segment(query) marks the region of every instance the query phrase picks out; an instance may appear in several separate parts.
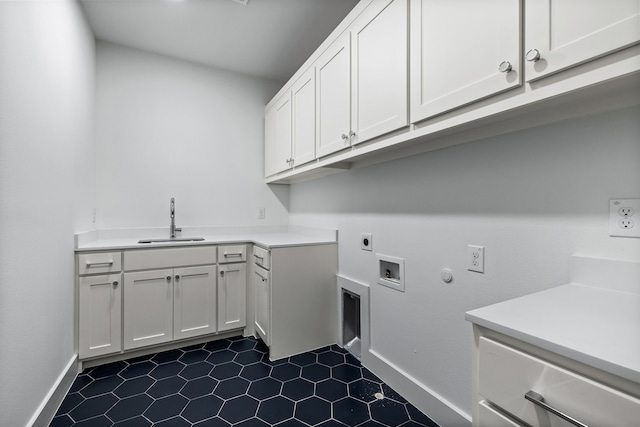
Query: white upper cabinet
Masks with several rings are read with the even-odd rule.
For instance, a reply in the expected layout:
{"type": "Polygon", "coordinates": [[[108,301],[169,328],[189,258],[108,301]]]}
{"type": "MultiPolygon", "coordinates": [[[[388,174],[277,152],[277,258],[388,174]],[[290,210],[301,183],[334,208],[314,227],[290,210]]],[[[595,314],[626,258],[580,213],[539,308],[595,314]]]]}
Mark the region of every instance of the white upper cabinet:
{"type": "Polygon", "coordinates": [[[265,175],[268,176],[290,169],[292,160],[292,150],[291,105],[291,93],[286,91],[277,101],[265,114],[265,175]]]}
{"type": "Polygon", "coordinates": [[[315,142],[316,134],[316,97],[315,70],[312,66],[305,74],[296,81],[291,90],[292,108],[292,162],[291,166],[299,166],[309,162],[316,158],[315,152],[316,146],[315,142]]]}
{"type": "Polygon", "coordinates": [[[351,30],[352,64],[351,107],[351,144],[356,144],[395,130],[408,125],[407,80],[408,53],[407,0],[380,0],[373,3],[354,23],[351,30]]]}
{"type": "Polygon", "coordinates": [[[338,40],[321,56],[316,64],[317,97],[316,102],[317,119],[316,154],[320,157],[342,149],[349,146],[349,133],[351,128],[350,115],[351,77],[350,38],[346,36],[338,40]]]}
{"type": "Polygon", "coordinates": [[[640,0],[615,0],[611,1],[581,0],[531,0],[526,2],[525,16],[526,34],[525,40],[526,68],[526,80],[531,81],[623,48],[640,41],[640,0]]]}
{"type": "Polygon", "coordinates": [[[521,57],[521,2],[516,0],[457,1],[443,0],[411,0],[411,122],[416,122],[490,96],[522,84],[521,57]]]}

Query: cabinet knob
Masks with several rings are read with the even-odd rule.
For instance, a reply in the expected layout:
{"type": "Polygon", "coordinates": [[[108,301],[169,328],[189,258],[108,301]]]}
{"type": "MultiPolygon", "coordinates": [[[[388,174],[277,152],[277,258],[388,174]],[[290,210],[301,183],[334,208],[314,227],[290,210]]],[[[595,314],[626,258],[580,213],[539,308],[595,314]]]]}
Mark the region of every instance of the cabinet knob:
{"type": "Polygon", "coordinates": [[[115,287],[119,286],[118,285],[118,281],[115,281],[111,284],[115,287]]]}
{"type": "Polygon", "coordinates": [[[347,135],[343,133],[341,136],[342,139],[344,140],[348,139],[348,136],[347,135]]]}
{"type": "Polygon", "coordinates": [[[224,271],[220,271],[220,275],[223,276],[224,276],[224,271]]]}
{"type": "Polygon", "coordinates": [[[526,52],[525,59],[530,62],[536,62],[541,58],[540,53],[537,49],[530,49],[530,50],[526,52]]]}
{"type": "Polygon", "coordinates": [[[264,282],[266,281],[266,278],[261,278],[263,283],[264,282]]]}
{"type": "Polygon", "coordinates": [[[180,279],[180,275],[176,275],[175,278],[176,282],[177,281],[180,279]]]}
{"type": "Polygon", "coordinates": [[[352,137],[356,135],[356,134],[355,132],[351,130],[349,133],[349,136],[352,137]]]}
{"type": "Polygon", "coordinates": [[[512,67],[511,63],[508,61],[504,61],[499,64],[499,69],[498,67],[499,72],[503,73],[507,73],[512,71],[513,68],[512,67]]]}
{"type": "Polygon", "coordinates": [[[167,276],[166,279],[167,281],[171,281],[171,276],[167,276]]]}

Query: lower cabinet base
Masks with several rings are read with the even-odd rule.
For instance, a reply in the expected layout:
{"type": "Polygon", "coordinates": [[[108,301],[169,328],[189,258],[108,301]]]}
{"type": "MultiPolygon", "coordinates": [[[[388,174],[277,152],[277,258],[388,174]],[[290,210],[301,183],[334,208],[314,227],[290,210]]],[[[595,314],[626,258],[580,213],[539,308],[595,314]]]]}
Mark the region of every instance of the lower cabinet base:
{"type": "Polygon", "coordinates": [[[110,363],[118,361],[130,359],[151,354],[190,346],[237,336],[244,336],[244,329],[239,329],[222,333],[201,336],[196,338],[174,341],[160,345],[111,354],[97,358],[81,360],[78,361],[78,373],[80,373],[85,369],[110,363]]]}

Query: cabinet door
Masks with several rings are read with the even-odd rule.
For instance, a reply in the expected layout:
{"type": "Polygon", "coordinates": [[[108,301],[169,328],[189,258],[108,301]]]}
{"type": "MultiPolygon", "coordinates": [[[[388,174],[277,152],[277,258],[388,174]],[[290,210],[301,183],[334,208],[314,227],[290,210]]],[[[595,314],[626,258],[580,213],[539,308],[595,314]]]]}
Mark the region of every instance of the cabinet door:
{"type": "Polygon", "coordinates": [[[182,268],[174,270],[174,286],[173,307],[174,313],[173,334],[174,340],[209,334],[216,332],[216,266],[211,266],[202,267],[182,268]]]}
{"type": "Polygon", "coordinates": [[[121,332],[122,312],[121,308],[122,292],[121,275],[114,275],[83,277],[79,278],[79,358],[83,359],[118,352],[122,350],[122,336],[121,332]]]}
{"type": "Polygon", "coordinates": [[[411,5],[411,123],[445,112],[514,87],[521,85],[521,4],[520,0],[491,0],[482,2],[437,0],[412,0],[411,5]],[[499,68],[502,62],[507,62],[512,66],[510,71],[500,72],[499,68]]]}
{"type": "Polygon", "coordinates": [[[276,174],[275,155],[275,129],[276,127],[275,122],[276,120],[275,107],[273,106],[265,111],[265,144],[264,148],[265,166],[265,177],[267,177],[276,174]]]}
{"type": "Polygon", "coordinates": [[[351,93],[350,60],[350,37],[343,37],[335,42],[318,60],[316,64],[316,75],[317,91],[316,108],[318,122],[316,140],[316,155],[320,157],[337,151],[349,146],[350,118],[351,93]]]}
{"type": "Polygon", "coordinates": [[[246,327],[246,263],[236,263],[234,264],[221,265],[219,268],[218,291],[218,328],[219,332],[246,327]]]}
{"type": "Polygon", "coordinates": [[[275,106],[275,143],[274,160],[275,172],[278,173],[290,168],[292,143],[291,100],[291,95],[289,91],[287,94],[283,96],[275,106]]]}
{"type": "Polygon", "coordinates": [[[268,347],[270,344],[270,308],[271,304],[270,295],[270,276],[269,272],[255,265],[254,280],[255,323],[255,327],[257,332],[268,347]]]}
{"type": "Polygon", "coordinates": [[[172,269],[132,273],[124,273],[124,349],[127,350],[167,342],[173,340],[173,284],[172,269]]]}
{"type": "Polygon", "coordinates": [[[640,0],[597,1],[571,0],[546,0],[544,1],[526,1],[525,17],[526,21],[525,53],[535,48],[539,53],[540,59],[536,61],[526,61],[526,70],[527,82],[623,48],[640,41],[640,0]]]}
{"type": "Polygon", "coordinates": [[[291,91],[293,112],[292,117],[292,126],[293,166],[300,166],[315,159],[316,117],[316,98],[315,75],[315,68],[311,67],[293,86],[291,91]]]}
{"type": "Polygon", "coordinates": [[[408,125],[407,99],[408,95],[407,80],[408,56],[407,0],[385,0],[369,7],[355,22],[351,31],[352,61],[352,98],[351,117],[353,133],[351,143],[356,144],[408,125]]]}

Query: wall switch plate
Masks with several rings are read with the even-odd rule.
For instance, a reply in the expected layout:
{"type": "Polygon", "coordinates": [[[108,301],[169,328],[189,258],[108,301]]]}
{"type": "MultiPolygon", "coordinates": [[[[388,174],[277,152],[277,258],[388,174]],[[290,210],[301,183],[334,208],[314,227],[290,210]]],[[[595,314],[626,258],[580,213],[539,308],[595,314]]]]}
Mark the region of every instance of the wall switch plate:
{"type": "Polygon", "coordinates": [[[482,273],[484,273],[484,247],[482,246],[468,245],[467,250],[467,270],[482,273]]]}
{"type": "Polygon", "coordinates": [[[367,251],[372,251],[372,235],[369,233],[362,233],[361,236],[361,249],[367,251]]]}
{"type": "Polygon", "coordinates": [[[266,214],[266,210],[265,207],[259,207],[258,210],[258,219],[265,219],[266,214]]]}
{"type": "Polygon", "coordinates": [[[640,237],[640,199],[610,199],[609,220],[609,228],[610,236],[625,237],[640,237]]]}

